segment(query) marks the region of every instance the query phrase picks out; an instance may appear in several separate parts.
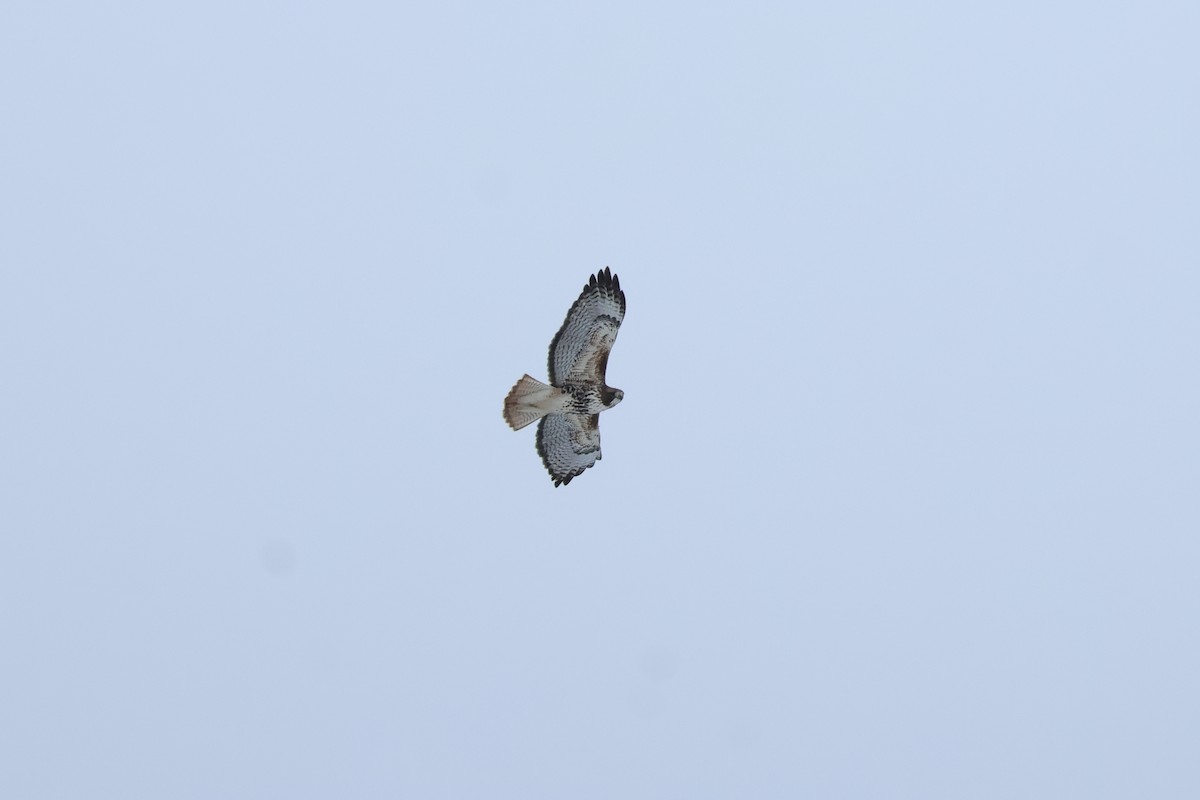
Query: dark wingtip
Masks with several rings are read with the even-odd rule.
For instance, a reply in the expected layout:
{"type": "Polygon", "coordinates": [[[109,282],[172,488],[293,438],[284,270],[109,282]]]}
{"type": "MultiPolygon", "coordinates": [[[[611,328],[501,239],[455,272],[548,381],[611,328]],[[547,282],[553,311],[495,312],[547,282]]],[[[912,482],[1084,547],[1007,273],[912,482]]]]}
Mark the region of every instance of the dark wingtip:
{"type": "Polygon", "coordinates": [[[595,288],[619,290],[619,283],[617,278],[611,271],[611,267],[607,266],[590,278],[589,288],[595,288]]]}

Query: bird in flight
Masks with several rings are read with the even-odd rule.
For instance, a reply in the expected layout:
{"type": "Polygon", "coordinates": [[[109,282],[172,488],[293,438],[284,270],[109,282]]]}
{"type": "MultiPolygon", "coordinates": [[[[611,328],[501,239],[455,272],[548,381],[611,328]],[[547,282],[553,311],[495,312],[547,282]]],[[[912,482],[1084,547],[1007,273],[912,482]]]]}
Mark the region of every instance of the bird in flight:
{"type": "Polygon", "coordinates": [[[626,311],[626,300],[617,278],[608,267],[591,277],[568,312],[562,326],[551,342],[549,350],[549,384],[542,383],[526,373],[513,387],[505,399],[503,413],[505,421],[516,431],[540,419],[536,439],[537,450],[555,486],[566,484],[601,459],[600,438],[598,427],[599,413],[620,403],[625,393],[606,385],[605,376],[608,358],[626,311]]]}

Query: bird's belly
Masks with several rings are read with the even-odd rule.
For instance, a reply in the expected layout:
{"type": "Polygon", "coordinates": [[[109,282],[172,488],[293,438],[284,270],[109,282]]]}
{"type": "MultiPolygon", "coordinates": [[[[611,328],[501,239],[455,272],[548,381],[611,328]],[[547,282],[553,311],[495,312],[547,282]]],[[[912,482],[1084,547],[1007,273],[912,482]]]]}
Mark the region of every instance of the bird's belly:
{"type": "Polygon", "coordinates": [[[571,396],[566,413],[593,415],[599,413],[607,408],[603,403],[599,389],[588,386],[564,386],[564,388],[571,396]]]}

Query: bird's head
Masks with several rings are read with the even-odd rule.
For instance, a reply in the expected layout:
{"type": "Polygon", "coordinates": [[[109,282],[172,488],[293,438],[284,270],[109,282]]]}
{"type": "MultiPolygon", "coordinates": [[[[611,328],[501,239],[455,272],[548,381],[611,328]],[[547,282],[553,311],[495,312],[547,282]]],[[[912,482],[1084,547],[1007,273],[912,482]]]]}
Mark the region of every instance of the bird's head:
{"type": "Polygon", "coordinates": [[[615,406],[623,400],[624,394],[622,390],[618,389],[614,389],[606,386],[603,393],[603,398],[606,408],[611,408],[615,406]]]}

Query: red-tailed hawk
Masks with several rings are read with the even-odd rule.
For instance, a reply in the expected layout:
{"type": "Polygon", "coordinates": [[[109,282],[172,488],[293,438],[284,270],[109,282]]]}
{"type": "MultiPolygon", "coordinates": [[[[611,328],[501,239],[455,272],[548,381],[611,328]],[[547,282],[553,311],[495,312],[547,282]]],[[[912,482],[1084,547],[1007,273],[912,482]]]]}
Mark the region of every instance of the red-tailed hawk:
{"type": "Polygon", "coordinates": [[[608,359],[626,310],[626,302],[617,277],[607,267],[591,278],[569,311],[561,328],[551,342],[548,359],[550,385],[545,384],[526,374],[514,386],[505,399],[503,412],[506,422],[516,431],[540,419],[536,439],[537,450],[556,487],[569,482],[601,459],[598,413],[616,406],[623,398],[623,391],[606,386],[605,375],[608,359]]]}

